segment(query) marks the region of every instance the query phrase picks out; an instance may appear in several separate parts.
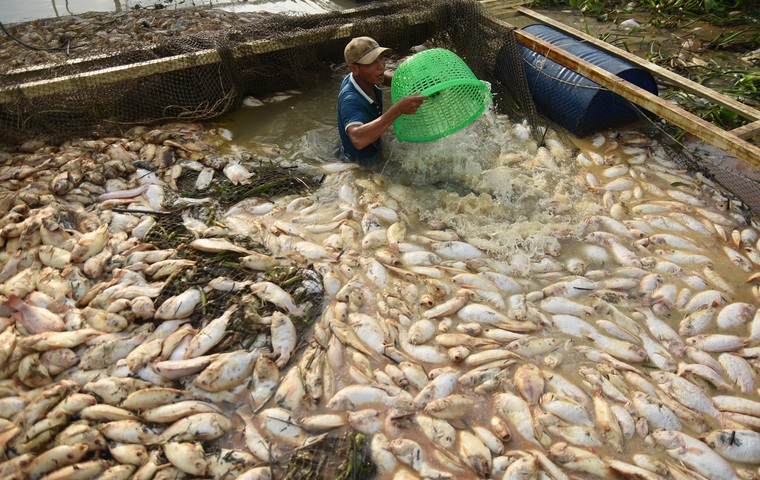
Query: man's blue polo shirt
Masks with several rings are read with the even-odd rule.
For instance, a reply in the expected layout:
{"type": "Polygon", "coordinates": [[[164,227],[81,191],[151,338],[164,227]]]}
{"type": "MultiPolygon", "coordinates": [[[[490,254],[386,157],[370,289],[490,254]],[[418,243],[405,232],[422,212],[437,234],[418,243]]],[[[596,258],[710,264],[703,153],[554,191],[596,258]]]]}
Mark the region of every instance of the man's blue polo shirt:
{"type": "Polygon", "coordinates": [[[382,113],[382,92],[377,86],[373,85],[377,99],[376,103],[360,88],[349,73],[343,80],[337,101],[337,113],[338,127],[342,145],[341,154],[345,159],[353,161],[369,161],[379,158],[381,147],[381,138],[366,147],[360,150],[353,145],[346,131],[349,126],[366,124],[380,117],[382,113]]]}

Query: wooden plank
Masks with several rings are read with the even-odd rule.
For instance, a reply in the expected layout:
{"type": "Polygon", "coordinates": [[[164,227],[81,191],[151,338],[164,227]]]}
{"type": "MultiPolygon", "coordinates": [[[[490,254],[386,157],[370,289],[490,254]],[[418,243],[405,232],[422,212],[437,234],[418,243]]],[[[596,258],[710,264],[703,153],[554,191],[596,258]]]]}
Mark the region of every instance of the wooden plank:
{"type": "Polygon", "coordinates": [[[494,16],[501,18],[507,18],[506,16],[515,11],[512,9],[507,8],[501,9],[495,8],[493,9],[489,9],[489,13],[494,16]]]}
{"type": "Polygon", "coordinates": [[[752,137],[756,135],[760,135],[760,121],[757,121],[750,123],[732,130],[729,132],[734,135],[745,140],[752,137]]]}
{"type": "Polygon", "coordinates": [[[498,16],[500,19],[511,18],[515,18],[520,16],[521,14],[514,9],[509,9],[509,10],[502,13],[499,13],[498,16]]]}
{"type": "Polygon", "coordinates": [[[653,73],[669,80],[684,90],[697,95],[729,110],[751,121],[760,120],[760,112],[732,98],[728,97],[697,83],[684,78],[666,69],[642,59],[637,56],[619,49],[613,49],[611,45],[592,36],[566,26],[550,18],[524,7],[516,7],[517,11],[526,16],[560,30],[570,35],[625,59],[653,73]]]}
{"type": "Polygon", "coordinates": [[[35,98],[55,94],[70,92],[78,89],[106,85],[114,83],[183,69],[196,66],[218,63],[221,59],[215,50],[205,50],[182,55],[93,71],[79,74],[59,77],[54,79],[30,82],[17,86],[0,88],[0,104],[18,100],[20,96],[24,98],[35,98]]]}
{"type": "Polygon", "coordinates": [[[532,3],[533,0],[478,0],[481,5],[492,15],[505,16],[512,16],[518,14],[516,7],[532,3]]]}
{"type": "Polygon", "coordinates": [[[525,31],[515,29],[514,33],[518,42],[536,52],[590,79],[638,105],[663,118],[717,147],[755,167],[760,169],[760,148],[749,143],[724,130],[719,128],[681,108],[603,69],[581,59],[525,31]]]}

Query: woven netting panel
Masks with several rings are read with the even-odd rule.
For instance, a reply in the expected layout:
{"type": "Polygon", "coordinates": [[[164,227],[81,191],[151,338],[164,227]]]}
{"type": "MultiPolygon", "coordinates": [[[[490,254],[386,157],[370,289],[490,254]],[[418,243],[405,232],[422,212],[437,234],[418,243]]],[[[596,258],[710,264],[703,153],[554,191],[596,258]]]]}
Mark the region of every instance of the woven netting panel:
{"type": "MultiPolygon", "coordinates": [[[[760,212],[760,171],[751,165],[740,160],[700,140],[693,139],[683,144],[674,140],[664,140],[662,143],[670,158],[674,160],[684,169],[696,174],[698,172],[708,179],[718,184],[744,204],[747,221],[750,222],[750,211],[756,215],[760,212]]],[[[726,202],[735,201],[733,198],[723,197],[726,202]]]]}
{"type": "Polygon", "coordinates": [[[352,36],[370,35],[400,54],[421,43],[432,40],[457,52],[479,78],[492,82],[501,104],[525,118],[535,113],[511,28],[490,21],[481,6],[475,1],[458,0],[412,1],[379,1],[353,10],[314,15],[258,14],[234,14],[217,10],[191,9],[171,11],[133,11],[108,15],[88,15],[13,25],[0,44],[0,143],[9,144],[32,138],[60,139],[97,134],[117,134],[135,125],[177,120],[188,122],[212,119],[237,107],[244,97],[291,89],[308,89],[327,79],[336,65],[343,62],[343,47],[352,36]],[[502,48],[511,55],[510,82],[494,82],[494,65],[502,48]],[[36,49],[33,45],[55,46],[47,50],[36,49]]]}

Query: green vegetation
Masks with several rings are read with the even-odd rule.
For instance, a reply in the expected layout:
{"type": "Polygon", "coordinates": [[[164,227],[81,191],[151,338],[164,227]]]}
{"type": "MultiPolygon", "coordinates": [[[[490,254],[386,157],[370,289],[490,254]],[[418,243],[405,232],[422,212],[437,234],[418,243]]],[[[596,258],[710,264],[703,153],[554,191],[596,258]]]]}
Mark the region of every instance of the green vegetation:
{"type": "Polygon", "coordinates": [[[741,21],[742,17],[749,19],[757,18],[760,11],[760,2],[753,0],[748,1],[740,0],[725,1],[707,0],[641,0],[630,2],[615,0],[539,0],[532,4],[533,8],[569,6],[582,12],[587,15],[611,17],[623,13],[630,13],[634,11],[645,11],[662,19],[672,15],[682,16],[687,19],[708,16],[713,22],[730,21],[741,21]]]}
{"type": "MultiPolygon", "coordinates": [[[[684,77],[713,89],[755,108],[760,108],[760,76],[757,66],[760,62],[760,34],[760,0],[635,0],[630,2],[618,0],[539,0],[531,4],[531,8],[571,8],[583,14],[585,21],[585,33],[590,34],[596,22],[619,24],[626,19],[635,18],[641,26],[624,33],[615,31],[599,34],[598,38],[630,52],[629,45],[648,46],[646,60],[675,72],[684,77]]],[[[669,85],[662,85],[660,95],[717,126],[729,130],[747,124],[747,120],[731,111],[669,85]]]]}

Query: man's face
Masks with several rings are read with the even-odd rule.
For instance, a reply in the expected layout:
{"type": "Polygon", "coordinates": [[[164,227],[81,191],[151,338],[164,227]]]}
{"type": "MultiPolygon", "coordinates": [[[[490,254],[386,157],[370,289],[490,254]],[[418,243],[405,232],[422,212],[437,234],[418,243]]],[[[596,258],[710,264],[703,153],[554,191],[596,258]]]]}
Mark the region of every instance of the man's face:
{"type": "Polygon", "coordinates": [[[381,85],[384,81],[384,73],[386,65],[385,59],[380,55],[372,64],[353,64],[351,69],[354,74],[362,80],[363,80],[374,85],[381,85]]]}

